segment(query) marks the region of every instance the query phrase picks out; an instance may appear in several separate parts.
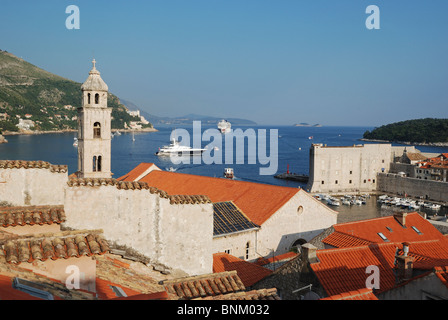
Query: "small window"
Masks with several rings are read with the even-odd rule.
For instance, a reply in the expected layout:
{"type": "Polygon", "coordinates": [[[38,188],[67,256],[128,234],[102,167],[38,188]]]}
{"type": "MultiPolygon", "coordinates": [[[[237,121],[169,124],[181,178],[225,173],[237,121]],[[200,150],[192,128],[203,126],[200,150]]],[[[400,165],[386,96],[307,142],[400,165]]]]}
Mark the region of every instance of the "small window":
{"type": "Polygon", "coordinates": [[[413,226],[412,225],[412,229],[418,234],[421,235],[422,233],[417,227],[413,226]]]}
{"type": "Polygon", "coordinates": [[[349,184],[352,184],[352,180],[349,180],[349,184]]]}
{"type": "Polygon", "coordinates": [[[101,124],[99,122],[95,122],[94,125],[94,138],[101,138],[101,124]]]}
{"type": "Polygon", "coordinates": [[[117,297],[128,297],[127,295],[122,288],[117,286],[109,285],[111,289],[112,289],[116,296],[117,297]]]}
{"type": "Polygon", "coordinates": [[[386,241],[390,241],[388,239],[383,233],[379,232],[380,233],[376,233],[382,238],[382,240],[386,241]]]}
{"type": "Polygon", "coordinates": [[[90,104],[91,102],[91,95],[89,92],[87,95],[88,100],[87,103],[90,104]]]}
{"type": "Polygon", "coordinates": [[[324,181],[321,181],[322,186],[324,183],[324,181]]]}
{"type": "Polygon", "coordinates": [[[303,207],[301,206],[299,206],[297,210],[298,214],[301,214],[303,211],[303,207]]]}
{"type": "Polygon", "coordinates": [[[366,183],[368,181],[364,179],[364,181],[362,182],[366,183]]]}
{"type": "Polygon", "coordinates": [[[99,104],[99,94],[97,94],[99,93],[95,94],[95,104],[99,104]]]}
{"type": "Polygon", "coordinates": [[[247,261],[249,258],[250,248],[250,244],[248,241],[246,244],[246,253],[245,257],[247,261]]]}
{"type": "Polygon", "coordinates": [[[387,226],[385,227],[387,228],[389,232],[393,232],[392,228],[391,228],[387,226]]]}
{"type": "Polygon", "coordinates": [[[49,292],[47,292],[47,287],[42,284],[37,283],[19,278],[14,278],[13,280],[12,287],[17,290],[24,292],[30,295],[41,299],[48,300],[54,300],[54,299],[53,295],[49,292]]]}
{"type": "Polygon", "coordinates": [[[350,174],[352,174],[352,171],[350,171],[350,174]]]}
{"type": "Polygon", "coordinates": [[[335,180],[335,184],[338,184],[338,180],[335,180]]]}

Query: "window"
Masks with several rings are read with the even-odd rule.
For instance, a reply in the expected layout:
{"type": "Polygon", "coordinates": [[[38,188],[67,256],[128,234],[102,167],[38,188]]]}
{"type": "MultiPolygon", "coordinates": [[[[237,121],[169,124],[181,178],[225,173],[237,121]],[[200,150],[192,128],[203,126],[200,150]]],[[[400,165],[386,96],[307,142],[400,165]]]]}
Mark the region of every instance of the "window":
{"type": "Polygon", "coordinates": [[[26,280],[19,278],[14,278],[13,281],[12,287],[17,290],[24,292],[30,295],[41,299],[48,300],[54,300],[54,299],[53,295],[49,292],[47,292],[47,288],[42,284],[26,280]]]}
{"type": "Polygon", "coordinates": [[[335,180],[335,184],[338,184],[338,180],[335,180]]]}
{"type": "Polygon", "coordinates": [[[94,125],[94,138],[101,138],[101,124],[99,122],[95,122],[94,125]]]}
{"type": "Polygon", "coordinates": [[[94,156],[93,159],[93,172],[101,172],[102,168],[102,156],[94,156]]]}
{"type": "Polygon", "coordinates": [[[363,182],[366,183],[367,181],[366,182],[365,178],[363,182]]]}
{"type": "Polygon", "coordinates": [[[250,247],[250,242],[247,242],[246,245],[246,253],[245,257],[247,261],[249,259],[250,247]]]}
{"type": "Polygon", "coordinates": [[[324,183],[324,181],[321,181],[322,186],[324,183]]]}
{"type": "Polygon", "coordinates": [[[380,233],[377,233],[381,238],[383,241],[390,241],[388,239],[383,233],[379,232],[380,233]]]}
{"type": "Polygon", "coordinates": [[[127,297],[127,295],[122,288],[117,286],[109,285],[109,286],[113,291],[115,293],[116,297],[127,297]]]}
{"type": "Polygon", "coordinates": [[[224,251],[226,252],[224,253],[230,254],[231,250],[230,249],[228,249],[224,251]]]}
{"type": "Polygon", "coordinates": [[[372,183],[375,183],[375,179],[371,180],[374,182],[372,183]]]}
{"type": "Polygon", "coordinates": [[[99,93],[95,94],[95,104],[99,104],[99,94],[97,94],[99,93]]]}
{"type": "Polygon", "coordinates": [[[91,95],[89,92],[87,95],[88,100],[87,103],[90,104],[91,102],[91,95]]]}
{"type": "Polygon", "coordinates": [[[303,207],[301,206],[299,206],[297,210],[298,214],[301,214],[303,211],[303,207]]]}
{"type": "Polygon", "coordinates": [[[352,171],[350,171],[350,174],[352,174],[352,171]]]}
{"type": "Polygon", "coordinates": [[[391,228],[387,226],[385,227],[387,228],[389,232],[393,232],[392,228],[391,228]]]}
{"type": "Polygon", "coordinates": [[[422,233],[417,227],[413,226],[412,225],[412,229],[418,234],[421,235],[422,233]]]}
{"type": "Polygon", "coordinates": [[[352,180],[349,180],[349,184],[353,183],[352,182],[352,180]]]}

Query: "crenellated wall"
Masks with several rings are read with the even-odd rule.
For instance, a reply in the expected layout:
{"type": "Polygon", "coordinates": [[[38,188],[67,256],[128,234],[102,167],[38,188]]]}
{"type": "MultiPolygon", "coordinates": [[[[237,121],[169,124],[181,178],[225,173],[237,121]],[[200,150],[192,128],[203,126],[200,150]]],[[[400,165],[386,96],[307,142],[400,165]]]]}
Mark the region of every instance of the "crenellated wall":
{"type": "Polygon", "coordinates": [[[123,182],[112,179],[69,179],[65,189],[65,211],[67,219],[65,225],[70,228],[81,229],[102,229],[106,238],[116,244],[131,247],[151,259],[151,263],[158,263],[173,269],[181,270],[190,275],[212,273],[213,204],[206,196],[177,196],[168,194],[143,182],[123,182]]]}

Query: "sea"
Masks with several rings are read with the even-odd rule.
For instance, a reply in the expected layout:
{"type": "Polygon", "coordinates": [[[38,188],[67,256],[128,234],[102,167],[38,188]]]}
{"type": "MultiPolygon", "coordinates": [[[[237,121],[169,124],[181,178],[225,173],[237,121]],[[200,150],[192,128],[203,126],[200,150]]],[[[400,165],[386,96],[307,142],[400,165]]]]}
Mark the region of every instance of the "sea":
{"type": "MultiPolygon", "coordinates": [[[[241,147],[237,150],[238,143],[234,141],[233,148],[226,147],[225,139],[215,141],[207,137],[206,132],[216,132],[217,126],[202,125],[200,131],[193,124],[184,126],[158,125],[155,132],[136,132],[132,134],[124,131],[121,135],[114,135],[111,141],[112,149],[112,161],[111,165],[114,178],[119,178],[143,162],[153,163],[163,170],[172,170],[177,172],[214,177],[223,177],[224,168],[233,168],[236,180],[299,188],[305,188],[306,184],[301,182],[278,179],[273,175],[288,171],[308,175],[309,169],[309,151],[312,143],[321,143],[330,146],[347,146],[370,143],[360,140],[367,129],[372,131],[373,127],[339,126],[306,127],[300,126],[231,126],[244,135],[251,134],[257,138],[256,152],[251,154],[254,143],[247,138],[244,141],[244,156],[241,147]],[[205,163],[201,158],[189,157],[180,163],[173,163],[169,157],[160,157],[154,154],[162,147],[169,144],[172,133],[181,130],[189,134],[190,140],[181,141],[181,144],[193,146],[193,141],[200,142],[202,148],[207,147],[213,142],[221,152],[222,156],[215,156],[213,163],[205,163]],[[257,147],[264,136],[266,140],[266,150],[257,147]],[[260,174],[263,169],[276,169],[274,174],[260,174]],[[233,150],[233,157],[226,157],[226,150],[233,150]]],[[[73,144],[76,132],[57,133],[26,135],[7,135],[8,144],[0,144],[0,160],[11,160],[46,161],[52,164],[67,165],[69,174],[77,171],[77,149],[73,144]]],[[[378,217],[389,213],[381,209],[375,197],[370,197],[365,205],[332,207],[339,212],[338,222],[344,222],[378,217]]],[[[440,153],[448,153],[448,147],[416,146],[421,152],[440,153]]],[[[438,215],[445,215],[448,211],[444,206],[438,215]]]]}

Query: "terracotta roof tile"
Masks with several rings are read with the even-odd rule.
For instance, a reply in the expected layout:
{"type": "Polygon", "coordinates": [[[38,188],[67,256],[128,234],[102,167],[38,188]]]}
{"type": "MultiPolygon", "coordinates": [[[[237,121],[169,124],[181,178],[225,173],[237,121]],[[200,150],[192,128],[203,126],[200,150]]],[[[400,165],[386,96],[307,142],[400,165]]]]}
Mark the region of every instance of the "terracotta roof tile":
{"type": "Polygon", "coordinates": [[[5,227],[10,227],[27,225],[44,224],[51,224],[55,223],[59,224],[65,221],[66,219],[64,208],[63,206],[26,206],[22,207],[0,207],[0,226],[5,227]]]}
{"type": "Polygon", "coordinates": [[[325,298],[319,300],[378,300],[378,298],[373,294],[372,289],[366,288],[362,289],[356,290],[332,296],[325,298]]]}
{"type": "Polygon", "coordinates": [[[246,214],[248,218],[256,224],[261,225],[268,219],[288,201],[301,190],[301,189],[241,181],[173,172],[161,171],[152,171],[138,181],[145,182],[154,187],[164,190],[170,194],[200,195],[206,195],[213,203],[231,201],[246,214]]]}
{"type": "MultiPolygon", "coordinates": [[[[319,262],[311,264],[311,267],[329,296],[365,288],[367,279],[366,268],[373,265],[378,267],[380,272],[380,287],[379,292],[387,291],[395,286],[396,280],[394,269],[395,256],[397,248],[399,249],[398,254],[402,253],[402,242],[391,242],[387,243],[372,244],[365,246],[320,250],[316,251],[319,262]]],[[[414,269],[426,270],[430,270],[436,266],[448,265],[448,240],[445,238],[432,240],[409,242],[409,256],[413,257],[414,261],[413,265],[414,269]]]]}
{"type": "Polygon", "coordinates": [[[152,167],[154,166],[153,170],[161,170],[153,163],[140,163],[139,165],[126,174],[118,178],[117,179],[117,180],[122,181],[138,181],[138,178],[148,170],[152,167]]]}
{"type": "Polygon", "coordinates": [[[441,239],[445,237],[432,224],[417,213],[407,213],[405,219],[405,228],[392,216],[357,221],[337,224],[333,226],[336,231],[321,241],[325,243],[337,247],[343,247],[363,245],[370,243],[381,243],[389,241],[391,242],[418,241],[441,239]],[[383,234],[387,239],[386,241],[382,239],[378,233],[383,234]]]}
{"type": "Polygon", "coordinates": [[[7,262],[13,264],[19,264],[22,262],[31,262],[35,260],[39,260],[44,261],[50,259],[54,260],[64,258],[86,256],[90,256],[96,254],[103,254],[109,251],[109,244],[101,234],[71,234],[63,236],[51,234],[38,235],[30,236],[26,236],[9,240],[1,247],[7,262]]]}
{"type": "Polygon", "coordinates": [[[202,298],[196,298],[196,300],[281,300],[277,293],[277,289],[273,288],[268,289],[262,289],[232,293],[222,295],[214,296],[209,296],[202,298]]]}
{"type": "Polygon", "coordinates": [[[248,262],[226,253],[215,253],[213,256],[213,272],[217,273],[227,271],[231,271],[233,270],[237,272],[239,277],[246,287],[249,287],[272,273],[272,271],[268,269],[258,265],[254,263],[248,262]]]}
{"type": "Polygon", "coordinates": [[[214,296],[244,291],[245,287],[243,283],[237,274],[237,272],[219,272],[219,273],[175,279],[162,281],[162,283],[169,295],[175,299],[188,299],[203,298],[209,296],[214,296]]]}
{"type": "Polygon", "coordinates": [[[18,169],[22,168],[29,169],[35,168],[40,169],[48,169],[52,172],[67,172],[69,166],[65,165],[53,165],[47,162],[41,161],[33,161],[11,160],[0,160],[0,168],[7,169],[18,169]]]}

